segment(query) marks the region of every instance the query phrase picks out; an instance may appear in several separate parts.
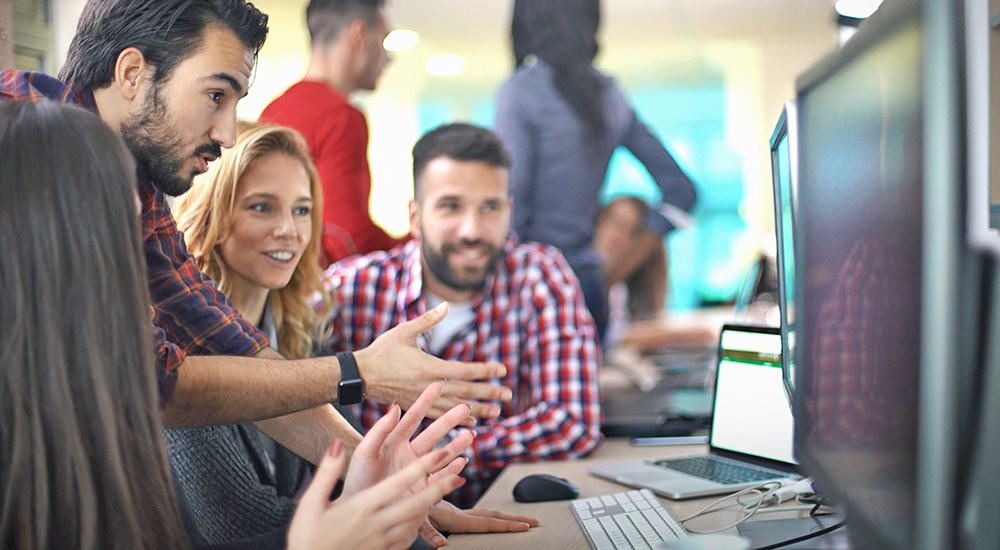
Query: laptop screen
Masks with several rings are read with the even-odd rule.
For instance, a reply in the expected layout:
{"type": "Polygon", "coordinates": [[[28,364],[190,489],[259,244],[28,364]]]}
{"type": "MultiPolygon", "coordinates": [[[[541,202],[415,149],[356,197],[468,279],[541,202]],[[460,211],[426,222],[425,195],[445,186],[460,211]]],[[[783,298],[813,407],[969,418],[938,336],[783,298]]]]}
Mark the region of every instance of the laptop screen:
{"type": "Polygon", "coordinates": [[[796,465],[793,453],[793,417],[783,389],[781,362],[781,336],[777,329],[727,326],[721,332],[719,361],[713,409],[713,417],[710,442],[714,449],[736,452],[796,465]]]}

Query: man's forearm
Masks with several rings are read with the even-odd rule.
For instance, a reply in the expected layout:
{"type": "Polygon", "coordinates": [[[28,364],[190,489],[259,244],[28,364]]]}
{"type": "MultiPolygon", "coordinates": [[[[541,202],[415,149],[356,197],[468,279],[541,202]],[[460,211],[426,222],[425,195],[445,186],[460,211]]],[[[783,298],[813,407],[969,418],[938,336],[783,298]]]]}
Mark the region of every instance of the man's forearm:
{"type": "Polygon", "coordinates": [[[261,420],[286,415],[333,402],[337,396],[337,385],[340,379],[339,361],[332,357],[287,361],[273,350],[267,349],[252,357],[208,356],[187,356],[180,367],[177,385],[162,412],[164,423],[167,427],[187,427],[261,420]]]}
{"type": "Polygon", "coordinates": [[[335,408],[328,404],[283,416],[255,422],[257,428],[282,445],[313,464],[319,464],[333,439],[339,439],[350,456],[363,438],[335,408]]]}

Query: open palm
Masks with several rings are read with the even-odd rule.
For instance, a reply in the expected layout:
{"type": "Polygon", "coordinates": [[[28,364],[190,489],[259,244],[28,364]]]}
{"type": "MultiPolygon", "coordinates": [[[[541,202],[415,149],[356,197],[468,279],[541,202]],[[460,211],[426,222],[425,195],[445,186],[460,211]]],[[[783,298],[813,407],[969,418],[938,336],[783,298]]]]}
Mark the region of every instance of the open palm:
{"type": "MultiPolygon", "coordinates": [[[[469,407],[463,404],[454,407],[431,424],[416,437],[411,438],[425,415],[443,391],[442,383],[434,383],[427,388],[408,411],[400,418],[401,411],[398,405],[392,405],[389,410],[369,431],[354,452],[344,484],[343,495],[349,496],[374,485],[388,476],[405,468],[430,451],[434,445],[469,416],[469,407]]],[[[460,472],[466,463],[466,459],[452,460],[471,444],[473,437],[472,432],[464,431],[442,448],[448,451],[449,464],[435,475],[450,475],[460,472]]],[[[420,480],[417,489],[429,481],[420,480]]]]}

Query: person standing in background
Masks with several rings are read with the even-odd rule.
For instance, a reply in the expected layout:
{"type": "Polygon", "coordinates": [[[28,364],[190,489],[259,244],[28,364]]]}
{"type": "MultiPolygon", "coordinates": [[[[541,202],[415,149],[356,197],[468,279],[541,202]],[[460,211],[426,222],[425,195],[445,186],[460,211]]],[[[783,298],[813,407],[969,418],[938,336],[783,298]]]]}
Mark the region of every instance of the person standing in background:
{"type": "Polygon", "coordinates": [[[612,79],[597,71],[592,64],[598,50],[596,36],[600,21],[600,0],[515,0],[512,22],[512,38],[516,70],[499,92],[495,129],[512,153],[510,187],[515,206],[512,224],[520,239],[554,245],[562,251],[580,280],[586,301],[602,337],[608,320],[607,291],[613,283],[624,278],[641,265],[642,260],[662,245],[663,234],[685,223],[696,196],[692,183],[661,143],[639,119],[612,79]],[[649,172],[663,193],[663,203],[656,208],[639,207],[637,227],[624,230],[630,243],[625,249],[607,250],[594,240],[601,211],[599,195],[612,154],[619,145],[628,148],[649,172]]]}
{"type": "Polygon", "coordinates": [[[347,100],[354,90],[374,90],[381,72],[390,60],[382,42],[388,33],[387,11],[383,0],[311,0],[306,10],[306,18],[311,41],[310,61],[303,80],[293,85],[265,108],[260,117],[261,122],[278,124],[295,129],[305,137],[320,176],[324,198],[321,266],[325,267],[350,255],[388,249],[406,240],[393,238],[372,221],[369,210],[371,180],[367,154],[368,130],[365,116],[347,100]]]}

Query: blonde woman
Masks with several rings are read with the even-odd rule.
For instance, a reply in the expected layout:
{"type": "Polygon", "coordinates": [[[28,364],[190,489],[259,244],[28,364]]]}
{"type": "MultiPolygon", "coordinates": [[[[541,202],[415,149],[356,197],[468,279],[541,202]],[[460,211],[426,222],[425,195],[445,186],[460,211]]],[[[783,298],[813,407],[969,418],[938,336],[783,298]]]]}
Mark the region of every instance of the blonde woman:
{"type": "MultiPolygon", "coordinates": [[[[310,357],[313,342],[320,334],[328,298],[320,286],[319,239],[322,207],[319,180],[300,135],[284,127],[240,123],[236,147],[226,151],[175,205],[175,215],[189,251],[201,269],[215,280],[220,290],[228,296],[241,315],[268,335],[273,346],[287,358],[310,357]],[[318,311],[309,306],[311,298],[318,295],[322,305],[318,311]]],[[[287,525],[295,506],[294,498],[307,474],[307,463],[260,433],[250,423],[166,431],[170,458],[179,483],[197,519],[199,530],[209,543],[223,543],[263,533],[287,525]]]]}

